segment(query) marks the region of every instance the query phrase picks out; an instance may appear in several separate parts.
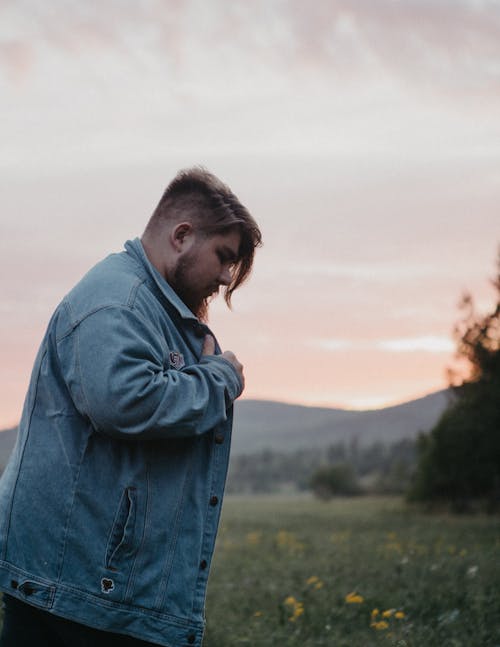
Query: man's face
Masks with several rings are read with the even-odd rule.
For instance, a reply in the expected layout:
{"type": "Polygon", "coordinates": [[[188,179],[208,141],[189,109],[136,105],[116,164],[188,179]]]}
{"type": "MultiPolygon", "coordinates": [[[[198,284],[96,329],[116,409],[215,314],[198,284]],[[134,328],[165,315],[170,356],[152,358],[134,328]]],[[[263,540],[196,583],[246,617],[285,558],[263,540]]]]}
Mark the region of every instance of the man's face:
{"type": "Polygon", "coordinates": [[[170,284],[177,294],[193,313],[202,320],[206,318],[209,298],[217,294],[220,286],[227,286],[231,283],[233,266],[237,262],[241,236],[240,231],[234,230],[227,233],[206,237],[196,235],[193,243],[179,258],[173,273],[170,278],[170,284]]]}

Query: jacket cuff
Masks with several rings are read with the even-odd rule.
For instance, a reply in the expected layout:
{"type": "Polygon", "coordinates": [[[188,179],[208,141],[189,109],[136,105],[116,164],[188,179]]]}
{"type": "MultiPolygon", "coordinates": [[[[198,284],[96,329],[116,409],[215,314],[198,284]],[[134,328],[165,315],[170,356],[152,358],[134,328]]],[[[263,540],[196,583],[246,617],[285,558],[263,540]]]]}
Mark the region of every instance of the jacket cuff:
{"type": "Polygon", "coordinates": [[[221,373],[226,385],[226,390],[227,398],[232,402],[240,396],[243,390],[243,383],[238,372],[232,363],[221,355],[212,355],[208,356],[204,356],[199,363],[210,363],[214,368],[217,367],[217,371],[221,373]]]}

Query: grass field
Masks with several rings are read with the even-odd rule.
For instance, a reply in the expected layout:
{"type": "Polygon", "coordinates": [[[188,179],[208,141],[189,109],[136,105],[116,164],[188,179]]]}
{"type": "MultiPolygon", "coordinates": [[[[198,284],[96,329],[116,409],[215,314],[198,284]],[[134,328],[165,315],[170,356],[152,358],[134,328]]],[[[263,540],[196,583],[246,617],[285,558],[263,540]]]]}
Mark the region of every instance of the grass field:
{"type": "Polygon", "coordinates": [[[209,586],[207,605],[207,629],[204,647],[271,646],[306,647],[310,646],[361,647],[388,645],[419,647],[500,647],[500,521],[498,517],[475,516],[428,515],[406,507],[399,499],[347,499],[324,503],[306,498],[227,498],[209,586]]]}

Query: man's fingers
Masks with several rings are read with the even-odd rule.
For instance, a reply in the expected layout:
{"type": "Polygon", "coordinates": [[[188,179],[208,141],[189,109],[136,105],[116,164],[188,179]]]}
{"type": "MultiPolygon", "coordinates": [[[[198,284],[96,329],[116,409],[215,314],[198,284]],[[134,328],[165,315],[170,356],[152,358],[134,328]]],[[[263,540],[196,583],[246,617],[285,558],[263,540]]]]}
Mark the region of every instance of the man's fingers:
{"type": "Polygon", "coordinates": [[[244,379],[243,366],[238,360],[232,351],[226,351],[221,355],[232,364],[240,376],[244,388],[244,379]]]}
{"type": "MultiPolygon", "coordinates": [[[[239,374],[239,375],[244,388],[244,381],[243,366],[232,351],[224,351],[221,356],[231,363],[239,374]]],[[[215,341],[212,335],[205,335],[202,351],[202,356],[213,355],[215,354],[215,341]]]]}
{"type": "Polygon", "coordinates": [[[215,352],[215,341],[212,335],[206,335],[205,337],[203,346],[202,351],[202,355],[213,355],[215,352]]]}

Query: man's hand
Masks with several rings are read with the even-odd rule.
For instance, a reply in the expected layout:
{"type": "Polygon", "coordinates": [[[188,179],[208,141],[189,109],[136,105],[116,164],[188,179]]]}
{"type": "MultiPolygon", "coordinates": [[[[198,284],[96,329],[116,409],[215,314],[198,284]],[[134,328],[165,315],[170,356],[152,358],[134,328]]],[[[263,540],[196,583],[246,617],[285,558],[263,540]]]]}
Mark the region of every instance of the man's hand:
{"type": "MultiPolygon", "coordinates": [[[[223,357],[232,364],[238,373],[241,379],[243,387],[242,390],[244,389],[245,384],[245,380],[243,372],[243,366],[238,360],[233,352],[229,351],[224,351],[221,356],[223,357]]],[[[215,342],[214,338],[210,335],[206,335],[204,341],[202,352],[202,355],[214,355],[215,351],[215,342]]]]}

